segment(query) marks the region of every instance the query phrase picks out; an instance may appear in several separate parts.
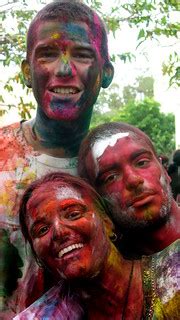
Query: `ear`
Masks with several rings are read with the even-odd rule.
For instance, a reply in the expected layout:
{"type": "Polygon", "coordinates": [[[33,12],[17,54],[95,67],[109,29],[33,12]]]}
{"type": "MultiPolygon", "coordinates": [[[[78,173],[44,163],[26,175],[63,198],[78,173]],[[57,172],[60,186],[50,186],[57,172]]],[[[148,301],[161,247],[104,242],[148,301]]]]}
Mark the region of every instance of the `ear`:
{"type": "Polygon", "coordinates": [[[109,238],[111,238],[111,236],[112,236],[114,232],[113,233],[114,228],[115,230],[114,225],[110,218],[106,215],[103,216],[103,220],[105,227],[105,229],[109,238]]]}
{"type": "Polygon", "coordinates": [[[27,87],[30,88],[32,87],[31,83],[31,79],[30,66],[28,61],[27,60],[23,60],[21,65],[21,69],[23,74],[24,80],[27,87]]]}
{"type": "Polygon", "coordinates": [[[168,182],[170,183],[171,182],[171,178],[168,174],[167,170],[163,167],[164,173],[168,182]]]}
{"type": "Polygon", "coordinates": [[[164,167],[162,163],[161,157],[158,157],[158,160],[163,171],[165,176],[166,176],[167,181],[170,183],[171,181],[171,177],[169,176],[167,171],[164,167]]]}
{"type": "Polygon", "coordinates": [[[107,62],[109,63],[105,63],[103,67],[102,85],[102,88],[106,88],[111,84],[114,74],[114,68],[111,62],[107,62]]]}

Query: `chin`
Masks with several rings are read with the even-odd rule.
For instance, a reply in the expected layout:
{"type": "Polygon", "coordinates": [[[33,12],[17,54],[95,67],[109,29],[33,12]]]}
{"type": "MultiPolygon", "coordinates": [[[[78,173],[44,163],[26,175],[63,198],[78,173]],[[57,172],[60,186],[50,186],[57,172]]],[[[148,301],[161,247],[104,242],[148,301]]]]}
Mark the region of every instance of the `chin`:
{"type": "Polygon", "coordinates": [[[79,116],[79,112],[76,111],[78,110],[72,110],[68,109],[70,110],[62,110],[64,111],[60,110],[55,112],[47,112],[46,115],[48,118],[53,120],[68,121],[77,120],[79,116]]]}
{"type": "Polygon", "coordinates": [[[63,274],[65,279],[69,280],[73,280],[74,278],[74,280],[79,279],[86,278],[87,274],[88,274],[87,270],[81,267],[77,267],[73,266],[75,267],[72,266],[69,270],[69,267],[66,271],[65,270],[63,274]]]}

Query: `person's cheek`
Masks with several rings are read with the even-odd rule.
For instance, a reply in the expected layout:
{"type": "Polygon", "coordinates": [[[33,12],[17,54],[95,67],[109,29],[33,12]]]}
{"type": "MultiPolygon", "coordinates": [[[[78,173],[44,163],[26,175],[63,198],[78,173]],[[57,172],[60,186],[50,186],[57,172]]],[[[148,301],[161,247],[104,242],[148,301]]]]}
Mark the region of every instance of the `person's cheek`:
{"type": "Polygon", "coordinates": [[[49,236],[44,237],[38,238],[37,238],[34,242],[33,246],[36,253],[39,258],[45,260],[48,258],[49,251],[51,251],[51,241],[49,236]]]}
{"type": "Polygon", "coordinates": [[[33,72],[33,89],[35,97],[42,99],[43,96],[45,92],[45,90],[47,86],[48,80],[50,76],[50,73],[48,69],[47,68],[43,68],[43,69],[37,66],[37,67],[33,72]]]}
{"type": "Polygon", "coordinates": [[[84,81],[86,81],[86,86],[87,84],[89,88],[91,88],[93,94],[100,86],[100,68],[96,61],[95,61],[90,65],[89,65],[84,73],[84,81]]]}

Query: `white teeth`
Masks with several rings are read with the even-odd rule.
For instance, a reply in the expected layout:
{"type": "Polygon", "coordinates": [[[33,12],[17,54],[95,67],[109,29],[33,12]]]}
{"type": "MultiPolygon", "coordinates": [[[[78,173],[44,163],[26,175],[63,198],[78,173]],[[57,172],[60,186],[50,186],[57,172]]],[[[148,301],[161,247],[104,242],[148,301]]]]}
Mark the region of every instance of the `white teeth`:
{"type": "Polygon", "coordinates": [[[83,244],[81,243],[77,243],[79,244],[74,244],[63,249],[59,252],[58,257],[60,258],[66,253],[78,248],[82,248],[83,246],[83,244]]]}
{"type": "Polygon", "coordinates": [[[78,92],[78,90],[74,88],[54,88],[53,91],[54,93],[65,94],[74,94],[78,92]]]}

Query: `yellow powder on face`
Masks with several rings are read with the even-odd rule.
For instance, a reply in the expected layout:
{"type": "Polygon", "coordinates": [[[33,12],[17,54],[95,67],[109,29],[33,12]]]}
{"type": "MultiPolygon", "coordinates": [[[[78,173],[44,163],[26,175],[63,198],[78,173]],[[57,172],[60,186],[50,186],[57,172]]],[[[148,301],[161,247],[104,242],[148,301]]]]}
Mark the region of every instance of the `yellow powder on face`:
{"type": "Polygon", "coordinates": [[[100,86],[100,74],[98,74],[94,87],[94,90],[96,90],[96,88],[100,86]]]}
{"type": "Polygon", "coordinates": [[[145,219],[150,220],[153,218],[152,215],[152,211],[148,209],[146,209],[144,214],[145,218],[145,219]]]}
{"type": "Polygon", "coordinates": [[[70,55],[69,54],[67,51],[66,53],[62,54],[60,58],[64,64],[67,64],[69,60],[70,55]]]}
{"type": "Polygon", "coordinates": [[[53,39],[60,39],[61,35],[58,33],[53,33],[51,37],[53,39]]]}

